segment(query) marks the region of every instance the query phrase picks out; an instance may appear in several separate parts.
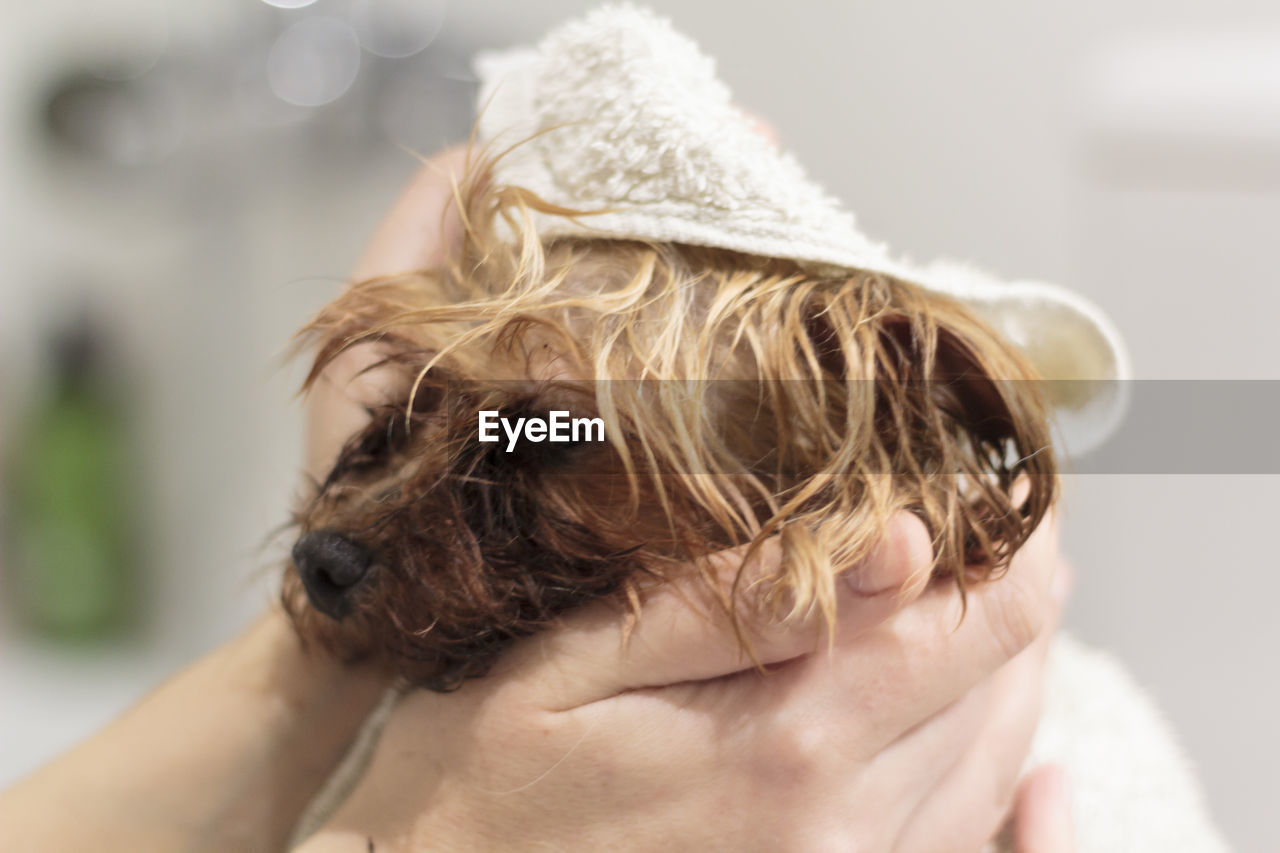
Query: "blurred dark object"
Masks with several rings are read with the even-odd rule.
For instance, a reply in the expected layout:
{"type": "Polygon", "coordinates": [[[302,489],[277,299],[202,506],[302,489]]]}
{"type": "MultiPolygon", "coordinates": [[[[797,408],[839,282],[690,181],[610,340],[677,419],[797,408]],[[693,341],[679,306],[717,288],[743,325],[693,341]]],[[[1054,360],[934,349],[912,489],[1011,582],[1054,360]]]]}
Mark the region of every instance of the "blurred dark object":
{"type": "Polygon", "coordinates": [[[201,41],[170,42],[160,56],[79,56],[50,77],[35,101],[36,130],[48,153],[65,155],[91,166],[135,169],[175,161],[207,175],[218,161],[234,172],[248,154],[261,159],[273,145],[283,146],[293,158],[308,151],[330,158],[367,158],[403,148],[426,153],[468,136],[476,87],[469,68],[473,48],[443,34],[445,0],[354,0],[325,7],[276,8],[263,4],[248,8],[228,32],[204,34],[201,41]]]}
{"type": "Polygon", "coordinates": [[[142,165],[162,159],[174,150],[181,140],[182,126],[180,107],[173,91],[150,80],[110,79],[82,70],[77,70],[54,82],[49,88],[44,105],[43,125],[48,137],[65,147],[74,156],[92,160],[103,160],[126,166],[142,165]]]}
{"type": "Polygon", "coordinates": [[[139,614],[134,479],[131,475],[127,413],[104,357],[104,340],[98,326],[85,314],[55,337],[50,350],[51,369],[47,392],[21,421],[17,440],[9,449],[12,562],[9,595],[19,621],[39,636],[66,641],[92,641],[127,633],[139,614]]]}

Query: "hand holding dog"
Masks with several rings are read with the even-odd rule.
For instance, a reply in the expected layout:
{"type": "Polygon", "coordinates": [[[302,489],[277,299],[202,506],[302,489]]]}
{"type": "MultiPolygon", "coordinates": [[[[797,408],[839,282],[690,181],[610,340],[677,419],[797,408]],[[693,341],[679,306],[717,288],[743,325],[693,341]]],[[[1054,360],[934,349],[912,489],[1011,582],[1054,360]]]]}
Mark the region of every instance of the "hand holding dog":
{"type": "MultiPolygon", "coordinates": [[[[843,591],[834,649],[812,624],[758,626],[752,633],[757,657],[772,670],[762,675],[741,653],[727,625],[697,613],[697,586],[664,588],[650,599],[628,641],[616,610],[600,604],[567,618],[563,629],[522,642],[488,678],[470,682],[453,695],[415,691],[393,712],[369,771],[348,801],[302,850],[313,853],[374,848],[379,851],[510,849],[644,849],[977,851],[997,832],[1008,811],[1018,771],[1037,718],[1039,671],[1058,605],[1053,589],[1060,568],[1055,531],[1048,524],[1016,558],[1009,577],[970,592],[967,614],[957,629],[959,598],[950,584],[926,585],[931,559],[928,536],[915,517],[901,513],[872,558],[878,589],[843,591]]],[[[1057,805],[1039,782],[1023,798],[1036,807],[1018,825],[1019,841],[1027,851],[1070,850],[1056,834],[1057,805]]]]}
{"type": "MultiPolygon", "coordinates": [[[[664,589],[648,601],[635,635],[624,645],[619,615],[605,606],[569,618],[563,630],[524,642],[487,678],[446,697],[417,692],[396,711],[373,769],[356,794],[307,850],[356,849],[371,837],[381,851],[391,838],[431,840],[431,846],[602,845],[888,850],[977,850],[1003,821],[1037,716],[1041,662],[1062,601],[1049,590],[1066,582],[1054,528],[1048,524],[1019,556],[1008,578],[972,592],[965,621],[954,586],[928,586],[929,540],[918,520],[897,516],[876,558],[852,573],[860,588],[847,590],[833,649],[819,649],[817,625],[755,626],[756,654],[777,671],[763,677],[743,658],[729,625],[698,615],[696,589],[664,589]]],[[[443,244],[424,240],[425,234],[458,232],[449,217],[450,175],[460,173],[465,154],[455,150],[436,157],[423,169],[375,236],[356,276],[365,278],[428,267],[443,259],[443,244]]],[[[328,435],[313,432],[312,466],[321,473],[364,416],[358,401],[377,394],[377,373],[356,376],[369,361],[358,347],[347,352],[316,390],[328,435]]],[[[1021,849],[1055,853],[1072,849],[1062,830],[1064,808],[1057,777],[1039,773],[1020,791],[1016,835],[1021,849]]],[[[733,554],[726,554],[726,573],[737,569],[733,554]]]]}

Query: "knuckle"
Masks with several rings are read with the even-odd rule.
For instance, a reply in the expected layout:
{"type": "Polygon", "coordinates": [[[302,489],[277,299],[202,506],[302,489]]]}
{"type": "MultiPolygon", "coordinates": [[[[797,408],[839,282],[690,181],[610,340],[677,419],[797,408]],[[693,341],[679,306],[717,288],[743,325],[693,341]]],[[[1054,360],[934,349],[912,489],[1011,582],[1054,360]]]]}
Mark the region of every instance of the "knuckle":
{"type": "Polygon", "coordinates": [[[790,795],[812,789],[823,776],[823,770],[833,749],[831,739],[823,726],[793,720],[788,723],[779,723],[770,730],[760,753],[762,758],[762,779],[771,787],[790,795]]]}

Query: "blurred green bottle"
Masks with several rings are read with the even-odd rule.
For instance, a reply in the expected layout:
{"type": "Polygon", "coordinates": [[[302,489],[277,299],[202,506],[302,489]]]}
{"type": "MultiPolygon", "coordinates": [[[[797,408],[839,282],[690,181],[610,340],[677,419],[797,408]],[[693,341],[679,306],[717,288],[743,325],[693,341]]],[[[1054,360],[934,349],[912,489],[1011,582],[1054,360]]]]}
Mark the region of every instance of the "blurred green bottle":
{"type": "Polygon", "coordinates": [[[100,334],[89,320],[81,320],[54,343],[51,381],[20,429],[17,443],[10,446],[12,535],[16,558],[9,590],[21,622],[32,632],[51,639],[88,643],[126,633],[138,614],[134,547],[133,491],[128,462],[129,450],[126,415],[104,367],[100,334]]]}

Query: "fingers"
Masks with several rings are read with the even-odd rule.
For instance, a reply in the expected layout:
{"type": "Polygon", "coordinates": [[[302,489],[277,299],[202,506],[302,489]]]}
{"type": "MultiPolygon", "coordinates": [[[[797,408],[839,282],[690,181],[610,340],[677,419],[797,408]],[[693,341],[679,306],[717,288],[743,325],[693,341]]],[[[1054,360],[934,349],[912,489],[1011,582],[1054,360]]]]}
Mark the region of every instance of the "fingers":
{"type": "MultiPolygon", "coordinates": [[[[627,620],[617,606],[598,604],[565,618],[560,629],[532,638],[510,656],[503,669],[532,673],[561,709],[593,701],[633,689],[712,679],[755,667],[755,663],[774,664],[807,654],[826,646],[827,635],[819,615],[782,622],[759,614],[744,595],[739,624],[750,643],[756,660],[744,651],[735,634],[731,618],[715,600],[701,577],[695,573],[652,590],[644,602],[639,619],[627,636],[627,620]]],[[[890,518],[883,538],[861,564],[843,573],[837,586],[836,645],[844,643],[884,621],[925,589],[932,560],[930,539],[921,521],[905,511],[890,518]]],[[[777,538],[768,540],[747,565],[740,589],[750,589],[752,581],[775,573],[783,556],[777,538]]],[[[742,549],[733,549],[711,558],[721,583],[727,589],[742,564],[742,549]]]]}
{"type": "Polygon", "coordinates": [[[453,184],[464,175],[467,161],[467,150],[461,146],[441,152],[426,160],[375,232],[353,274],[355,281],[413,270],[419,270],[436,266],[443,261],[446,248],[456,242],[460,234],[460,227],[453,201],[453,184]]]}
{"type": "Polygon", "coordinates": [[[1047,765],[1034,770],[1020,786],[1015,802],[1013,824],[1014,853],[1073,853],[1075,848],[1070,785],[1065,770],[1055,765],[1047,765]]]}
{"type": "Polygon", "coordinates": [[[873,753],[956,701],[1031,644],[1061,609],[1062,601],[1054,597],[1051,582],[1062,562],[1059,554],[1056,524],[1049,518],[1016,556],[1005,577],[970,587],[965,603],[953,583],[935,582],[915,601],[851,642],[838,643],[830,655],[825,652],[775,674],[776,682],[759,701],[783,701],[776,698],[798,690],[815,709],[827,704],[841,710],[861,728],[860,739],[873,753]],[[844,685],[844,690],[832,690],[831,683],[844,685]]]}
{"type": "MultiPolygon", "coordinates": [[[[1044,663],[1056,622],[1046,628],[1033,644],[959,701],[885,750],[886,755],[908,750],[934,750],[939,756],[948,754],[945,744],[932,742],[928,734],[977,697],[983,697],[981,720],[968,733],[958,760],[942,775],[916,809],[898,824],[906,828],[896,849],[910,851],[978,850],[993,837],[1007,816],[1019,773],[1024,763],[1040,717],[1044,663]]],[[[920,752],[919,766],[927,765],[929,752],[920,752]]]]}
{"type": "MultiPolygon", "coordinates": [[[[884,627],[888,645],[897,654],[899,671],[908,675],[891,683],[882,708],[896,707],[905,718],[924,719],[954,701],[1010,661],[1055,624],[1063,603],[1055,594],[1053,580],[1062,565],[1056,523],[1051,517],[1031,538],[1003,578],[971,587],[964,602],[949,585],[935,585],[915,606],[898,614],[884,627]]],[[[886,734],[894,734],[895,723],[885,714],[886,734]]],[[[856,662],[874,669],[876,661],[856,662]]]]}

